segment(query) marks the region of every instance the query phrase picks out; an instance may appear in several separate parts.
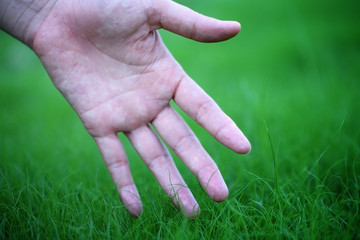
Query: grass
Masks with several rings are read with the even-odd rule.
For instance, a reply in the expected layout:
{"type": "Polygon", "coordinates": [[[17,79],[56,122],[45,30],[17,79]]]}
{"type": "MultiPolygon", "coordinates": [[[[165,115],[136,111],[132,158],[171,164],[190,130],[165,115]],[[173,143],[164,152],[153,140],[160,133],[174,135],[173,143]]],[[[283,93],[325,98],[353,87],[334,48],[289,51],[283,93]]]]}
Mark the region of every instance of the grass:
{"type": "Polygon", "coordinates": [[[320,0],[256,2],[230,1],[186,1],[181,2],[200,12],[221,18],[236,19],[242,23],[242,31],[238,37],[225,43],[213,44],[196,43],[162,31],[162,35],[169,48],[185,69],[219,104],[239,125],[252,142],[252,152],[245,156],[236,155],[209,137],[206,132],[184,116],[210,154],[218,164],[230,189],[230,197],[219,205],[208,198],[192,175],[176,157],[176,163],[201,206],[202,212],[197,219],[187,220],[174,208],[128,142],[121,136],[129,156],[134,177],[144,203],[144,214],[138,219],[132,218],[120,203],[118,196],[94,143],[85,131],[74,113],[51,83],[39,62],[30,50],[3,33],[0,36],[0,239],[173,239],[360,239],[358,228],[360,224],[359,210],[360,136],[359,120],[360,62],[360,34],[357,2],[345,1],[338,3],[320,0]]]}

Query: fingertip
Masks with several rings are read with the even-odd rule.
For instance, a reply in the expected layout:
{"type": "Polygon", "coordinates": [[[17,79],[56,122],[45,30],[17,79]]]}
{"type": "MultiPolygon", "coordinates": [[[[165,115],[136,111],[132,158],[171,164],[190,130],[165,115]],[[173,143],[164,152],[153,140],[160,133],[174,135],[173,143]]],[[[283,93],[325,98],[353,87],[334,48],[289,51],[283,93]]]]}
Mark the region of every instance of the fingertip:
{"type": "Polygon", "coordinates": [[[250,152],[251,150],[251,145],[247,138],[244,136],[242,140],[240,141],[239,142],[236,148],[237,149],[234,149],[235,152],[241,154],[246,154],[250,152]]]}
{"type": "Polygon", "coordinates": [[[131,186],[123,187],[122,188],[119,192],[121,200],[129,213],[134,217],[136,218],[140,216],[141,215],[143,211],[143,207],[142,202],[140,198],[139,194],[135,186],[136,185],[129,185],[131,186]]]}
{"type": "Polygon", "coordinates": [[[143,212],[143,208],[141,203],[132,203],[134,204],[130,204],[126,206],[126,207],[128,211],[131,215],[132,217],[137,218],[141,216],[143,212]]]}
{"type": "Polygon", "coordinates": [[[229,192],[227,186],[220,188],[215,190],[212,197],[211,198],[216,202],[221,202],[227,199],[229,194],[229,192]]]}
{"type": "Polygon", "coordinates": [[[241,25],[239,22],[235,21],[222,21],[218,20],[221,24],[216,27],[216,24],[213,24],[213,29],[214,27],[215,31],[213,35],[214,39],[212,39],[209,37],[208,41],[212,42],[213,41],[217,42],[218,41],[224,41],[234,37],[239,33],[241,29],[241,25]]]}
{"type": "Polygon", "coordinates": [[[192,219],[200,215],[200,209],[198,204],[196,200],[189,189],[190,188],[184,187],[186,188],[180,188],[177,192],[175,197],[173,197],[173,202],[176,207],[180,210],[182,214],[186,216],[187,218],[192,219]]]}
{"type": "Polygon", "coordinates": [[[238,25],[238,32],[242,31],[241,30],[241,23],[237,22],[236,22],[238,25]]]}
{"type": "MultiPolygon", "coordinates": [[[[203,25],[208,27],[206,27],[201,28],[204,30],[201,35],[201,31],[198,31],[198,36],[196,36],[195,40],[203,42],[216,42],[225,41],[234,37],[240,32],[241,28],[241,26],[239,22],[233,21],[223,21],[215,19],[210,20],[212,21],[206,21],[206,24],[203,25]]],[[[202,24],[199,24],[199,29],[201,25],[202,24]]]]}
{"type": "Polygon", "coordinates": [[[216,202],[221,202],[228,198],[229,192],[228,188],[219,170],[215,170],[217,171],[213,173],[209,180],[205,189],[211,199],[216,202]]]}
{"type": "Polygon", "coordinates": [[[217,140],[235,152],[240,154],[244,154],[248,153],[251,149],[251,144],[243,133],[237,126],[234,122],[231,121],[220,129],[217,133],[215,137],[217,140]]]}
{"type": "Polygon", "coordinates": [[[188,219],[193,219],[199,216],[201,212],[200,208],[198,204],[196,204],[191,207],[186,209],[183,209],[182,212],[188,219]]]}
{"type": "Polygon", "coordinates": [[[241,29],[241,24],[239,22],[235,21],[228,21],[230,25],[231,23],[231,27],[230,27],[235,34],[235,35],[239,33],[241,29]]]}

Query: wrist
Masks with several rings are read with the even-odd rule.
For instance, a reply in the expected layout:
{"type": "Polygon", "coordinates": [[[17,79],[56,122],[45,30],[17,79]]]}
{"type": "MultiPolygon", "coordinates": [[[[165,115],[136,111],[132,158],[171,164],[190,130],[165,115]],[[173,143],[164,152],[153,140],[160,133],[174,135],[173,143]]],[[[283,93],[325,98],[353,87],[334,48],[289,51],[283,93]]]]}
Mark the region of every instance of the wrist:
{"type": "Polygon", "coordinates": [[[52,0],[0,0],[0,29],[3,30],[32,48],[34,38],[36,34],[37,30],[45,20],[52,8],[56,1],[52,0]]]}

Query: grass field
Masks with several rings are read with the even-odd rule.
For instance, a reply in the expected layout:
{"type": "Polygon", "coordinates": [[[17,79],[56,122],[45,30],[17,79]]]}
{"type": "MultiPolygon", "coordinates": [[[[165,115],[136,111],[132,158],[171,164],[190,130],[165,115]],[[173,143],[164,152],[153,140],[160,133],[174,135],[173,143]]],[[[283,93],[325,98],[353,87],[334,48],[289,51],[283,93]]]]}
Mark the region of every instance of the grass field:
{"type": "Polygon", "coordinates": [[[347,0],[339,2],[321,0],[267,1],[193,1],[187,0],[180,2],[205,14],[224,19],[234,19],[242,22],[242,32],[235,38],[225,43],[207,44],[198,43],[161,31],[164,41],[183,67],[219,104],[236,122],[250,139],[253,150],[247,155],[237,155],[218,143],[187,117],[184,116],[210,154],[218,164],[230,189],[229,199],[221,203],[212,202],[186,167],[175,157],[176,163],[201,206],[202,212],[198,218],[191,220],[184,218],[173,206],[125,138],[121,136],[129,157],[133,174],[144,204],[144,214],[138,219],[132,218],[121,204],[114,186],[94,142],[86,132],[75,114],[52,84],[38,60],[30,50],[4,33],[0,33],[0,239],[228,239],[360,239],[359,195],[360,191],[360,34],[359,2],[347,0]]]}

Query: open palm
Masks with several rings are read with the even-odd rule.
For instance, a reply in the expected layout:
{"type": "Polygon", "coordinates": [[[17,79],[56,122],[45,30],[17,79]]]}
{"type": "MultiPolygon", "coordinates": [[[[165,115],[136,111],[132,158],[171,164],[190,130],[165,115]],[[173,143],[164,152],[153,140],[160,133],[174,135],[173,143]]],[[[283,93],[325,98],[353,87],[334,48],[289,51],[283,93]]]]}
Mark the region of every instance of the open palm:
{"type": "Polygon", "coordinates": [[[198,41],[209,42],[225,40],[236,35],[240,28],[238,23],[221,21],[206,17],[169,0],[121,0],[117,1],[91,0],[81,1],[57,1],[44,22],[39,28],[34,40],[33,47],[40,58],[54,83],[75,110],[86,128],[96,141],[123,202],[133,216],[138,216],[142,210],[140,197],[130,173],[128,160],[117,133],[122,132],[128,137],[134,147],[168,195],[172,197],[175,204],[183,210],[186,215],[191,216],[198,213],[198,205],[175,166],[170,154],[150,125],[154,127],[163,140],[184,162],[197,177],[209,196],[216,201],[223,201],[229,195],[226,185],[215,163],[203,148],[194,134],[169,103],[172,98],[175,103],[219,141],[236,152],[245,153],[250,149],[250,144],[235,124],[199,86],[185,73],[166,48],[156,30],[162,28],[198,41]]]}

